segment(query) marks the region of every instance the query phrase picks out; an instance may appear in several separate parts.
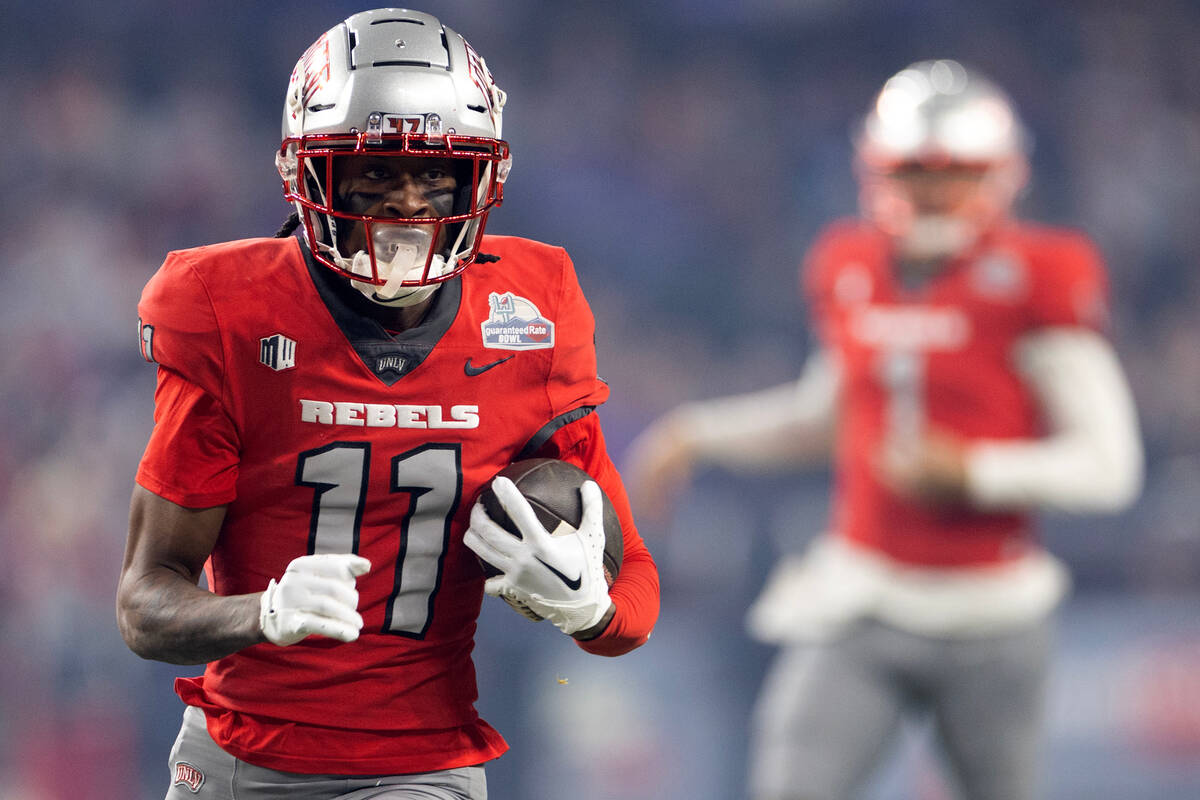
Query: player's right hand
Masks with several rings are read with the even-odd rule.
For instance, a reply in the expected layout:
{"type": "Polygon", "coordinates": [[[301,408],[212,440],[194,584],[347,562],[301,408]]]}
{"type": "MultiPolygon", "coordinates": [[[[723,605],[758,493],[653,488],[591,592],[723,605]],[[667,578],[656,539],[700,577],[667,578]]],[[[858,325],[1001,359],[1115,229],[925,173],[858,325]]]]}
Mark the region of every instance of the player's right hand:
{"type": "Polygon", "coordinates": [[[960,436],[943,430],[930,429],[915,440],[907,441],[890,440],[884,442],[875,459],[876,474],[881,482],[897,494],[915,501],[935,506],[955,505],[968,501],[966,469],[966,446],[960,436]]]}
{"type": "Polygon", "coordinates": [[[472,509],[470,526],[464,535],[464,544],[501,572],[485,581],[485,593],[525,607],[536,616],[547,620],[570,636],[591,629],[602,621],[612,605],[603,565],[605,539],[601,490],[595,481],[586,481],[580,489],[583,513],[579,526],[572,535],[553,535],[542,525],[529,502],[509,478],[498,476],[491,484],[500,505],[521,533],[518,537],[495,522],[480,501],[472,509]]]}
{"type": "Polygon", "coordinates": [[[661,523],[665,522],[669,511],[692,477],[695,458],[685,425],[679,415],[670,413],[655,421],[636,437],[629,447],[621,469],[623,479],[636,515],[661,523]]]}
{"type": "Polygon", "coordinates": [[[311,635],[320,635],[348,642],[357,640],[364,621],[357,610],[358,596],[355,577],[365,574],[371,567],[369,560],[357,555],[345,553],[308,555],[294,559],[279,580],[271,579],[260,600],[260,625],[264,635],[271,642],[280,646],[291,645],[311,635]]]}

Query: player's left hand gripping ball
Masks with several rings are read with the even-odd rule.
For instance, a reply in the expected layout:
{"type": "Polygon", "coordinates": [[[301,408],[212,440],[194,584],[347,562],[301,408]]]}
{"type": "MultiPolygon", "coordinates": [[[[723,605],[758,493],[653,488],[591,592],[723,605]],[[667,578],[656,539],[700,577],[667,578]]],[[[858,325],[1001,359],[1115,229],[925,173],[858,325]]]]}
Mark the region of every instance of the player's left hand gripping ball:
{"type": "Polygon", "coordinates": [[[472,509],[470,526],[463,540],[477,555],[501,572],[485,581],[485,593],[521,603],[568,635],[587,630],[600,622],[611,606],[604,566],[603,498],[599,486],[589,479],[581,487],[583,514],[579,527],[570,535],[551,535],[538,519],[532,507],[509,478],[501,476],[493,479],[492,488],[501,505],[522,535],[518,538],[491,519],[480,501],[472,509]]]}

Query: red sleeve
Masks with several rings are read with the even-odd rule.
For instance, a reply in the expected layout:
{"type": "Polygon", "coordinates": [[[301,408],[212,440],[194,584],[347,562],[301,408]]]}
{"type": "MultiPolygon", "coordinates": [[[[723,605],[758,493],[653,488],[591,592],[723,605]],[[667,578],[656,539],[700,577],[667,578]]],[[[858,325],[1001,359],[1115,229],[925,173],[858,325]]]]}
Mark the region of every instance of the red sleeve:
{"type": "Polygon", "coordinates": [[[601,635],[591,640],[577,642],[581,648],[596,655],[620,656],[646,643],[658,618],[660,602],[658,572],[652,557],[636,528],[627,495],[620,476],[608,453],[597,415],[592,413],[559,429],[542,447],[536,455],[541,457],[558,458],[579,466],[594,478],[611,500],[621,523],[624,549],[621,569],[609,593],[617,610],[611,622],[601,635]]]}
{"type": "Polygon", "coordinates": [[[1093,244],[1083,234],[1061,234],[1047,242],[1037,255],[1038,260],[1031,302],[1031,327],[1052,326],[1081,326],[1101,330],[1107,328],[1107,281],[1101,256],[1093,244]]]}
{"type": "Polygon", "coordinates": [[[138,306],[140,343],[143,357],[159,364],[155,403],[155,426],[137,472],[136,481],[150,491],[187,508],[206,508],[233,501],[239,461],[240,435],[227,404],[223,350],[219,325],[206,287],[187,253],[173,252],[145,288],[138,306]]]}
{"type": "Polygon", "coordinates": [[[180,373],[219,400],[225,400],[225,369],[220,327],[206,285],[192,262],[190,252],[172,252],[144,288],[138,307],[142,352],[145,358],[180,373]]]}
{"type": "Polygon", "coordinates": [[[560,299],[557,305],[558,317],[556,324],[557,340],[554,348],[553,363],[547,382],[547,392],[555,415],[583,406],[597,406],[606,401],[609,393],[607,385],[598,378],[595,348],[595,324],[593,315],[580,287],[572,262],[566,251],[560,249],[562,260],[560,299]]]}
{"type": "Polygon", "coordinates": [[[831,323],[833,285],[839,265],[847,261],[844,251],[849,223],[840,222],[831,224],[822,230],[806,254],[800,269],[800,287],[802,298],[809,309],[815,331],[822,340],[828,341],[827,331],[831,323]]]}
{"type": "Polygon", "coordinates": [[[179,505],[190,508],[208,508],[228,503],[235,499],[239,459],[238,439],[235,428],[219,402],[197,385],[170,369],[160,366],[155,397],[155,425],[137,471],[136,481],[146,489],[179,505]]]}

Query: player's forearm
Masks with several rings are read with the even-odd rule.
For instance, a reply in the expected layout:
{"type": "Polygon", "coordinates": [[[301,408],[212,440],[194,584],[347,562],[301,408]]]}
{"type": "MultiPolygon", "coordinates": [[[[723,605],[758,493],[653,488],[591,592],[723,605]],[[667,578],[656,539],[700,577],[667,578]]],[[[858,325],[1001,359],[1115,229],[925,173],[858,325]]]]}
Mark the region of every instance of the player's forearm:
{"type": "Polygon", "coordinates": [[[615,604],[610,604],[609,608],[598,623],[590,628],[571,634],[572,638],[582,642],[592,640],[603,634],[612,621],[616,612],[616,608],[615,604]]]}
{"type": "Polygon", "coordinates": [[[1119,511],[1129,505],[1137,495],[1141,482],[1141,470],[1127,456],[1107,452],[1093,442],[1069,437],[1055,439],[986,445],[980,448],[968,458],[969,487],[977,505],[988,509],[1021,508],[1037,508],[1079,513],[1119,511]]]}
{"type": "Polygon", "coordinates": [[[824,461],[831,451],[836,413],[835,403],[839,373],[836,361],[819,351],[810,358],[799,380],[751,393],[707,400],[681,406],[673,415],[695,461],[734,470],[772,469],[782,466],[796,466],[824,461]]]}
{"type": "Polygon", "coordinates": [[[1058,329],[1034,334],[1018,348],[1018,361],[1044,407],[1051,432],[1044,439],[980,442],[968,452],[968,487],[975,505],[988,509],[1039,508],[1075,512],[1119,511],[1134,501],[1142,484],[1143,456],[1134,405],[1124,376],[1111,346],[1096,334],[1084,330],[1058,329]]]}
{"type": "Polygon", "coordinates": [[[259,623],[259,593],[226,597],[219,596],[198,587],[174,571],[162,567],[137,576],[124,576],[118,592],[117,616],[121,632],[130,649],[143,658],[177,664],[200,664],[215,660],[252,645],[265,641],[259,623]]]}
{"type": "Polygon", "coordinates": [[[657,571],[648,552],[644,550],[640,553],[627,555],[620,575],[610,591],[613,602],[614,613],[600,634],[587,640],[577,640],[578,647],[591,654],[612,657],[623,655],[645,644],[658,618],[660,606],[659,584],[657,571]]]}

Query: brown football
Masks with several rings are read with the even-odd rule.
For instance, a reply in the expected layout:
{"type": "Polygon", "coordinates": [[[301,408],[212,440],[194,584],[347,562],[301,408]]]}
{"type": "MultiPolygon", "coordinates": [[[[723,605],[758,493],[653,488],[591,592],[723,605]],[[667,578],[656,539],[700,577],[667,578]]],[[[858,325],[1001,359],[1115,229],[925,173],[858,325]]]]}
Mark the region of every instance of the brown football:
{"type": "MultiPolygon", "coordinates": [[[[496,475],[508,477],[531,505],[538,519],[551,534],[561,535],[574,532],[582,520],[582,498],[579,490],[583,483],[591,478],[585,471],[567,462],[546,457],[515,461],[496,475]],[[569,528],[559,527],[564,521],[569,528]]],[[[623,542],[619,520],[610,499],[603,493],[603,526],[605,534],[604,567],[607,581],[610,587],[618,574],[623,560],[623,542]]],[[[480,493],[479,498],[491,519],[518,538],[522,536],[502,507],[489,482],[480,493]]],[[[499,571],[481,559],[481,565],[488,576],[496,575],[499,571]]]]}

